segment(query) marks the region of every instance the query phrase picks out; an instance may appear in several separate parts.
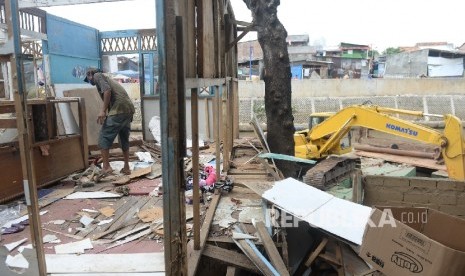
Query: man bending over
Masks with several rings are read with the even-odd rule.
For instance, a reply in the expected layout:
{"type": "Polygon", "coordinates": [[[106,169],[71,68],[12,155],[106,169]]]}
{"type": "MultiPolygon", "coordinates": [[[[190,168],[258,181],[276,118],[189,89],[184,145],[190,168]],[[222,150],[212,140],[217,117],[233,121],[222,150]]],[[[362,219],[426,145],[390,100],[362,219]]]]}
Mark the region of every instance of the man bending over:
{"type": "Polygon", "coordinates": [[[102,174],[106,175],[113,172],[109,162],[109,151],[117,135],[118,135],[124,159],[124,166],[120,173],[130,174],[129,161],[129,146],[130,126],[133,119],[133,115],[135,111],[134,106],[126,91],[119,83],[115,81],[98,69],[92,68],[87,70],[84,81],[96,86],[97,90],[103,101],[103,105],[97,118],[97,122],[102,125],[98,140],[98,144],[101,150],[102,157],[103,161],[102,166],[102,174]]]}

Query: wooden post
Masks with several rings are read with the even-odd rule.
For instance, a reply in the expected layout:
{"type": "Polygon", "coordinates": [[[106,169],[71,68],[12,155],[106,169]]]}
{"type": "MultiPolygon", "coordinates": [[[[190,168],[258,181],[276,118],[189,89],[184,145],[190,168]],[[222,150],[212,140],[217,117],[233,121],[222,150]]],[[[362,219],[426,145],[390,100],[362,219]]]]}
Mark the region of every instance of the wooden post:
{"type": "Polygon", "coordinates": [[[5,1],[5,6],[6,18],[8,29],[8,41],[13,42],[13,52],[11,56],[11,70],[13,78],[12,86],[13,86],[12,92],[14,96],[16,117],[17,117],[18,140],[19,140],[24,189],[24,193],[28,210],[31,232],[32,244],[36,251],[37,255],[39,275],[46,276],[46,270],[45,255],[43,245],[41,224],[39,215],[39,211],[36,179],[33,164],[33,149],[30,144],[31,134],[31,129],[28,129],[27,119],[28,113],[27,104],[27,100],[24,94],[22,64],[22,57],[20,31],[18,18],[19,14],[18,0],[12,0],[10,1],[5,1]]]}
{"type": "Polygon", "coordinates": [[[199,178],[199,145],[198,108],[198,88],[194,89],[191,89],[191,114],[192,136],[192,156],[193,188],[193,207],[194,223],[193,227],[194,237],[194,249],[199,251],[200,247],[200,201],[199,178]]]}
{"type": "Polygon", "coordinates": [[[352,201],[359,204],[362,204],[363,200],[363,194],[362,177],[362,173],[360,169],[357,169],[353,172],[352,177],[352,183],[353,187],[352,188],[353,190],[352,201]]]}
{"type": "Polygon", "coordinates": [[[221,111],[220,107],[221,103],[220,91],[221,91],[220,87],[215,87],[215,100],[214,107],[215,105],[214,124],[215,134],[216,156],[216,169],[217,177],[218,179],[221,173],[221,150],[220,152],[221,144],[221,138],[220,140],[221,133],[220,131],[221,127],[220,123],[221,111]]]}
{"type": "Polygon", "coordinates": [[[209,97],[205,97],[205,113],[206,131],[206,136],[208,139],[210,143],[211,140],[210,123],[209,101],[209,97]]]}
{"type": "Polygon", "coordinates": [[[226,172],[229,170],[229,156],[230,151],[229,146],[229,133],[228,122],[229,114],[228,105],[227,100],[228,102],[229,87],[227,81],[226,81],[222,95],[221,105],[222,113],[221,111],[222,119],[223,135],[222,139],[223,143],[223,171],[226,172]]]}
{"type": "Polygon", "coordinates": [[[159,62],[160,113],[161,119],[162,165],[163,181],[164,237],[165,275],[187,275],[187,243],[185,217],[185,183],[184,174],[185,140],[185,82],[184,67],[182,18],[177,16],[179,1],[162,0],[156,2],[156,14],[157,26],[161,26],[157,31],[159,62]]]}
{"type": "Polygon", "coordinates": [[[83,155],[84,166],[87,168],[89,164],[88,159],[89,161],[89,156],[87,134],[87,119],[85,109],[85,99],[83,98],[79,98],[78,105],[79,122],[81,138],[81,143],[82,147],[83,155]]]}

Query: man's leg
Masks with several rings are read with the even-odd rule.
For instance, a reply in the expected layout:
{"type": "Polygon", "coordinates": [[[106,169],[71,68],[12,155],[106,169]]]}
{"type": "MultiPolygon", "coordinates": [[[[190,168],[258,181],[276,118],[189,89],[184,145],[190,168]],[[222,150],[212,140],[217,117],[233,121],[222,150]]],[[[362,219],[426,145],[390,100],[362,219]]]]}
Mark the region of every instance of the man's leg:
{"type": "Polygon", "coordinates": [[[129,142],[130,130],[130,126],[132,119],[132,115],[128,115],[124,123],[124,127],[122,127],[119,133],[119,140],[120,142],[124,160],[124,166],[122,172],[122,173],[126,174],[130,174],[129,159],[129,142]]]}
{"type": "Polygon", "coordinates": [[[115,116],[108,116],[105,120],[100,131],[99,139],[98,143],[101,150],[102,160],[102,173],[108,173],[113,170],[109,162],[109,152],[114,140],[118,134],[120,127],[115,116]]]}
{"type": "Polygon", "coordinates": [[[112,172],[111,171],[113,170],[109,162],[109,149],[101,149],[102,161],[102,173],[112,172]]]}

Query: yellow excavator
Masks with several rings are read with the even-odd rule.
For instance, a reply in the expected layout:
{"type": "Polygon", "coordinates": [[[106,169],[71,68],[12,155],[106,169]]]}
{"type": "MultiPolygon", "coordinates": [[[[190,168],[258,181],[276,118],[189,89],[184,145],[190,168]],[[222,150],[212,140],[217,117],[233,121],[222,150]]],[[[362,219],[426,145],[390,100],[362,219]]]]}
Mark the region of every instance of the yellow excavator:
{"type": "Polygon", "coordinates": [[[315,186],[322,185],[326,182],[338,177],[351,170],[356,166],[351,157],[339,158],[330,158],[335,155],[341,155],[352,151],[349,134],[352,127],[363,127],[409,139],[438,146],[440,149],[450,178],[458,180],[465,180],[465,144],[462,123],[458,117],[449,114],[443,115],[427,114],[422,112],[390,108],[373,105],[354,105],[342,109],[338,112],[313,114],[310,118],[309,129],[298,131],[294,134],[295,148],[295,156],[300,158],[322,160],[314,167],[308,171],[304,177],[304,182],[315,186]],[[395,114],[408,115],[420,117],[440,117],[444,119],[444,128],[442,132],[435,129],[396,117],[395,114]]]}

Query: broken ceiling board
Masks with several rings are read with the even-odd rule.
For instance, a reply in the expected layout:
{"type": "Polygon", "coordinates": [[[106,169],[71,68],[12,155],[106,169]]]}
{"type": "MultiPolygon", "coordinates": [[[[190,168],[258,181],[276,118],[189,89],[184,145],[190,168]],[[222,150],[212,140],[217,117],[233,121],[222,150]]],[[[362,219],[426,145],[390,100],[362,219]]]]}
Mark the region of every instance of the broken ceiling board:
{"type": "Polygon", "coordinates": [[[103,192],[97,191],[99,192],[76,192],[65,197],[64,199],[69,199],[67,200],[76,199],[91,199],[110,198],[115,198],[122,197],[122,195],[120,194],[111,193],[107,192],[103,192]]]}
{"type": "Polygon", "coordinates": [[[92,249],[93,247],[92,243],[91,243],[90,239],[85,239],[80,241],[68,243],[66,244],[62,244],[55,246],[55,253],[58,254],[84,254],[86,249],[92,249]]]}
{"type": "Polygon", "coordinates": [[[288,178],[284,180],[275,182],[274,186],[263,194],[263,198],[273,203],[286,212],[295,216],[302,220],[307,221],[311,226],[319,228],[338,236],[355,244],[360,245],[362,241],[365,228],[373,208],[353,203],[349,201],[337,198],[325,192],[319,190],[306,184],[291,178],[288,178]]]}
{"type": "Polygon", "coordinates": [[[133,253],[131,254],[96,254],[68,255],[64,254],[56,255],[46,254],[47,273],[54,274],[91,273],[108,273],[114,275],[117,273],[144,273],[163,272],[165,271],[164,260],[164,253],[133,253]]]}
{"type": "MultiPolygon", "coordinates": [[[[39,275],[38,263],[35,250],[29,249],[25,249],[21,254],[23,255],[16,257],[21,259],[21,256],[25,258],[29,269],[21,270],[21,274],[14,272],[9,268],[5,265],[0,265],[0,275],[5,276],[15,276],[19,275],[26,276],[34,276],[39,275]]],[[[0,245],[0,263],[4,264],[9,255],[7,249],[0,245]]],[[[23,260],[19,260],[21,264],[25,264],[23,260]]]]}
{"type": "Polygon", "coordinates": [[[151,166],[149,166],[142,168],[138,168],[137,170],[133,170],[129,176],[130,179],[132,179],[140,177],[151,173],[152,169],[151,166]]]}
{"type": "Polygon", "coordinates": [[[10,253],[13,249],[14,249],[21,245],[22,244],[27,241],[27,238],[22,238],[24,239],[7,244],[4,245],[7,249],[10,253]]]}
{"type": "MultiPolygon", "coordinates": [[[[115,276],[115,273],[110,272],[108,273],[57,273],[47,274],[50,276],[115,276]]],[[[165,272],[162,272],[140,273],[127,272],[123,274],[126,276],[165,276],[165,272]]]]}
{"type": "MultiPolygon", "coordinates": [[[[89,146],[94,145],[98,145],[98,134],[100,130],[101,126],[97,122],[97,118],[100,111],[103,105],[103,102],[98,93],[96,88],[90,88],[86,89],[78,89],[63,91],[63,95],[66,97],[79,97],[84,98],[85,102],[86,109],[87,127],[87,138],[89,146]]],[[[80,123],[79,122],[78,104],[69,104],[74,117],[76,123],[80,123]]]]}
{"type": "Polygon", "coordinates": [[[313,187],[293,179],[289,178],[282,181],[277,181],[271,189],[265,192],[262,196],[269,201],[288,210],[292,210],[292,214],[297,217],[302,219],[304,218],[335,197],[319,190],[313,187]]]}

